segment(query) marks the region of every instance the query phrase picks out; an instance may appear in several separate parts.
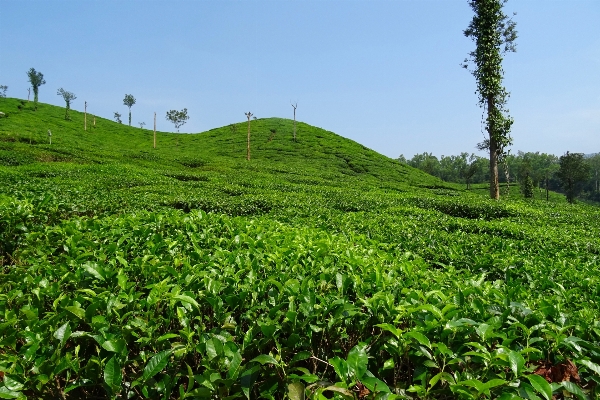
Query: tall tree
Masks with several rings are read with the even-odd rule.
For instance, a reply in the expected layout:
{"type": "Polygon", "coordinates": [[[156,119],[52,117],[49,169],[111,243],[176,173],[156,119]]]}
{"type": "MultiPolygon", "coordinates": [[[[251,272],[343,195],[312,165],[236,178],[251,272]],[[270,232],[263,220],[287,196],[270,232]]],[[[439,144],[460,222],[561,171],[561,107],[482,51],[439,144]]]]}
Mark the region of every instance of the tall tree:
{"type": "Polygon", "coordinates": [[[575,203],[575,198],[581,189],[580,184],[588,179],[590,170],[590,166],[584,162],[584,153],[567,153],[559,158],[559,163],[560,167],[557,173],[557,175],[560,180],[565,191],[568,203],[575,203]]]}
{"type": "Polygon", "coordinates": [[[487,112],[486,129],[488,136],[478,147],[489,150],[490,168],[490,197],[495,200],[500,198],[498,171],[498,164],[502,159],[505,153],[504,149],[511,144],[512,140],[509,133],[514,120],[508,114],[506,107],[509,94],[502,84],[504,72],[502,67],[503,55],[508,52],[515,52],[517,35],[516,24],[503,11],[503,6],[507,0],[469,0],[469,4],[475,14],[464,34],[475,42],[477,48],[469,54],[470,58],[465,59],[463,67],[468,68],[468,64],[472,63],[475,67],[472,73],[476,80],[480,106],[487,112]]]}
{"type": "Polygon", "coordinates": [[[124,105],[126,105],[129,109],[129,126],[131,126],[131,108],[136,102],[136,101],[133,95],[129,94],[126,94],[123,101],[124,105]]]}
{"type": "Polygon", "coordinates": [[[185,124],[189,118],[189,117],[187,113],[187,108],[182,109],[184,110],[179,111],[175,110],[171,110],[166,113],[166,119],[174,124],[174,125],[177,130],[177,132],[179,132],[179,128],[185,124]]]}
{"type": "Polygon", "coordinates": [[[65,116],[65,120],[70,120],[69,112],[70,108],[70,105],[71,101],[75,100],[76,98],[75,94],[71,92],[67,91],[66,91],[62,88],[58,89],[57,94],[58,95],[62,96],[62,97],[66,103],[65,116]]]}
{"type": "Polygon", "coordinates": [[[41,72],[37,72],[34,68],[30,68],[30,69],[27,73],[28,78],[34,93],[34,106],[37,111],[38,100],[39,86],[45,84],[46,82],[42,73],[41,72]]]}

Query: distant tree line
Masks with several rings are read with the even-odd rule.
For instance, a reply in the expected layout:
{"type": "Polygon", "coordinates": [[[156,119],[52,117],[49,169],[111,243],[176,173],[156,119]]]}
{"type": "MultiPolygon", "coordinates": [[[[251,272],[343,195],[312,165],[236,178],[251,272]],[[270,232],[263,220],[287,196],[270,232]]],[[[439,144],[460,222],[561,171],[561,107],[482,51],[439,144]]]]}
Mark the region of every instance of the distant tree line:
{"type": "MultiPolygon", "coordinates": [[[[600,153],[587,155],[579,153],[567,153],[560,157],[550,154],[535,152],[524,152],[520,151],[516,154],[507,154],[499,168],[504,172],[499,175],[499,182],[504,185],[508,182],[512,184],[518,184],[525,197],[534,197],[537,190],[539,198],[545,196],[544,190],[550,190],[564,193],[570,202],[576,197],[600,202],[600,153]]],[[[425,152],[407,159],[402,155],[397,159],[402,162],[448,182],[461,183],[466,184],[468,190],[471,184],[489,182],[489,159],[464,152],[459,155],[446,156],[442,155],[439,159],[431,153],[425,152]]]]}

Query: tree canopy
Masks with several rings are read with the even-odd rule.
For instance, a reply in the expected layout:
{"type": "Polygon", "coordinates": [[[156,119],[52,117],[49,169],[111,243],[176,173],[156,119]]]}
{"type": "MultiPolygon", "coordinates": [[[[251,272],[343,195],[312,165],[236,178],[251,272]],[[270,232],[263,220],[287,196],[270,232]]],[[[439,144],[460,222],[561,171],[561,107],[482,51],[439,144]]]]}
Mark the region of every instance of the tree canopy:
{"type": "Polygon", "coordinates": [[[27,73],[28,79],[33,89],[34,93],[34,103],[37,110],[39,86],[43,85],[47,82],[44,79],[44,75],[40,72],[36,71],[34,68],[30,68],[30,69],[27,73]]]}
{"type": "Polygon", "coordinates": [[[189,117],[187,113],[187,108],[182,109],[184,110],[179,111],[175,110],[171,110],[166,113],[166,119],[174,124],[174,125],[177,130],[177,132],[179,132],[179,128],[185,124],[189,118],[189,117]]]}

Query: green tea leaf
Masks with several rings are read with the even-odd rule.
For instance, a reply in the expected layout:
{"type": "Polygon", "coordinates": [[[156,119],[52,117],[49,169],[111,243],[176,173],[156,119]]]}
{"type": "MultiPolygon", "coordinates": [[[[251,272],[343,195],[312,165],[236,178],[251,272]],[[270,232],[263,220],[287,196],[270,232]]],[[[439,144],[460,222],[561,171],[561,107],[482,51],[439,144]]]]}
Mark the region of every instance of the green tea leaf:
{"type": "Polygon", "coordinates": [[[379,324],[375,325],[375,326],[387,331],[391,332],[393,334],[399,339],[402,334],[402,330],[398,328],[397,328],[393,325],[386,323],[382,323],[384,324],[379,324]]]}
{"type": "Polygon", "coordinates": [[[85,319],[85,310],[79,307],[72,306],[68,306],[64,308],[76,316],[81,319],[85,319]]]}
{"type": "Polygon", "coordinates": [[[123,352],[126,348],[126,341],[123,339],[119,339],[117,340],[113,340],[105,341],[102,345],[103,348],[108,351],[116,353],[123,353],[123,352]]]}
{"type": "Polygon", "coordinates": [[[17,377],[9,375],[4,375],[3,381],[6,388],[12,391],[21,391],[24,387],[24,385],[17,377]]]}
{"type": "Polygon", "coordinates": [[[524,359],[520,353],[514,351],[510,351],[508,354],[509,361],[510,367],[515,376],[515,378],[518,378],[523,369],[525,363],[524,359]]]}
{"type": "Polygon", "coordinates": [[[366,347],[367,347],[365,343],[360,343],[351,349],[348,355],[347,362],[349,373],[354,375],[355,379],[360,380],[363,376],[367,370],[368,360],[368,356],[366,352],[366,347]]]}
{"type": "Polygon", "coordinates": [[[168,362],[170,354],[171,354],[171,350],[167,350],[156,354],[149,360],[144,370],[142,378],[143,381],[146,381],[154,376],[165,368],[168,362]]]}
{"type": "Polygon", "coordinates": [[[426,336],[421,333],[417,331],[411,331],[404,334],[405,337],[411,337],[415,339],[422,345],[427,347],[431,350],[431,344],[429,340],[426,336]]]}
{"type": "Polygon", "coordinates": [[[543,395],[546,400],[552,400],[552,389],[550,385],[544,378],[540,376],[535,374],[526,375],[527,379],[528,379],[535,390],[543,395]]]}
{"type": "Polygon", "coordinates": [[[336,373],[342,382],[347,382],[347,381],[349,377],[349,370],[348,365],[346,361],[336,356],[328,360],[329,364],[332,365],[336,373]]]}
{"type": "Polygon", "coordinates": [[[267,364],[271,364],[278,365],[278,362],[272,356],[264,354],[262,354],[249,361],[252,362],[258,362],[262,365],[267,364]]]}
{"type": "Polygon", "coordinates": [[[60,341],[60,345],[63,346],[71,335],[70,323],[68,321],[64,324],[55,331],[54,336],[54,337],[60,341]]]}
{"type": "Polygon", "coordinates": [[[578,360],[580,361],[576,361],[579,363],[586,366],[586,367],[595,372],[596,372],[596,374],[600,375],[600,365],[594,363],[588,360],[578,360]]]}
{"type": "Polygon", "coordinates": [[[288,384],[288,395],[290,399],[291,400],[305,400],[305,385],[300,382],[296,382],[288,384]]]}
{"type": "Polygon", "coordinates": [[[370,391],[375,392],[391,393],[390,389],[389,388],[384,382],[377,378],[369,376],[364,375],[360,380],[370,391]]]}
{"type": "Polygon", "coordinates": [[[242,357],[239,351],[235,352],[232,359],[231,360],[229,365],[227,374],[228,378],[233,380],[237,379],[238,374],[239,374],[242,361],[242,357]]]}
{"type": "Polygon", "coordinates": [[[121,386],[122,380],[122,374],[121,367],[118,362],[115,355],[106,363],[104,371],[104,381],[113,391],[117,392],[121,386]]]}
{"type": "Polygon", "coordinates": [[[578,385],[572,382],[568,381],[564,381],[560,383],[565,389],[571,393],[576,395],[580,400],[588,400],[589,398],[582,390],[578,385]]]}
{"type": "Polygon", "coordinates": [[[3,386],[1,387],[0,388],[0,398],[3,399],[17,399],[22,400],[26,399],[26,397],[23,393],[16,391],[9,390],[7,387],[3,386]]]}
{"type": "Polygon", "coordinates": [[[188,303],[191,304],[198,309],[200,308],[199,305],[196,300],[195,301],[192,297],[185,295],[175,295],[172,297],[174,300],[178,300],[184,303],[188,303]]]}
{"type": "Polygon", "coordinates": [[[103,270],[95,263],[89,262],[85,262],[81,267],[87,272],[96,278],[100,280],[104,281],[105,279],[103,272],[103,270]]]}

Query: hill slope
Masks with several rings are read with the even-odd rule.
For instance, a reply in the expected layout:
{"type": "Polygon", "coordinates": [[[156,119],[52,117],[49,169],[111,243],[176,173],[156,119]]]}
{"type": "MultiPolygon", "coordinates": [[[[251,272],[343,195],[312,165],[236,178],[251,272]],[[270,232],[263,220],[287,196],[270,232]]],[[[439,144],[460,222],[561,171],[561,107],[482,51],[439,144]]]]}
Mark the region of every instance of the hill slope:
{"type": "Polygon", "coordinates": [[[362,385],[382,398],[394,398],[385,392],[416,398],[526,397],[581,390],[594,397],[600,360],[599,289],[600,217],[598,208],[567,204],[557,194],[552,202],[522,200],[515,193],[499,202],[486,199],[485,194],[448,184],[325,130],[298,123],[298,142],[291,140],[292,121],[276,118],[252,121],[252,160],[245,161],[247,123],[240,123],[189,136],[159,132],[157,149],[152,149],[152,132],[118,124],[96,117],[96,127],[83,131],[83,114],[72,111],[72,121],[63,120],[64,109],[43,104],[35,112],[17,99],[1,99],[0,109],[9,116],[0,120],[0,369],[6,377],[0,391],[46,398],[120,395],[138,398],[234,398],[242,396],[280,398],[302,389],[314,397],[319,392],[349,396],[362,385]],[[566,365],[572,359],[582,379],[578,384],[550,385],[530,376],[539,366],[566,365]]]}

